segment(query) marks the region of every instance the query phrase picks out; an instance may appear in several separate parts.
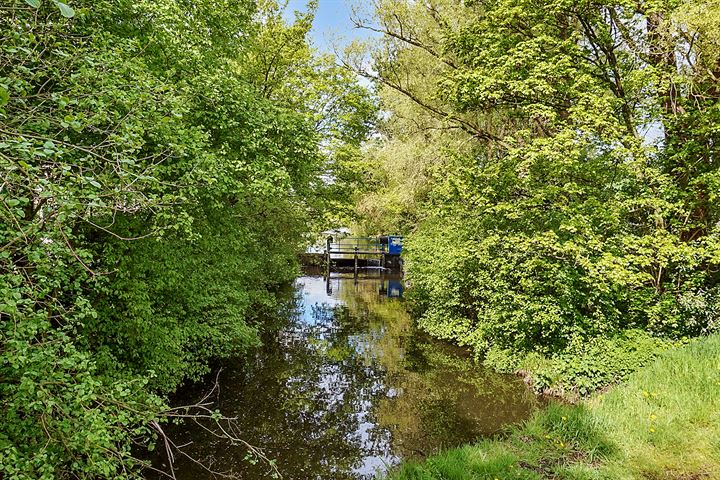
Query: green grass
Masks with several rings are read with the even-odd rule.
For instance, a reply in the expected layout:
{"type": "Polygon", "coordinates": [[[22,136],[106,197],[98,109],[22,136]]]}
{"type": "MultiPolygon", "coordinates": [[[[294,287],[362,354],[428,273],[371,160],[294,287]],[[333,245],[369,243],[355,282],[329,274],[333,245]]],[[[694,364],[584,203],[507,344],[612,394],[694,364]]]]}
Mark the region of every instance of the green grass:
{"type": "Polygon", "coordinates": [[[578,405],[553,404],[538,413],[524,425],[512,429],[505,437],[445,452],[418,463],[406,463],[388,476],[393,480],[507,480],[564,479],[571,480],[618,479],[675,480],[720,479],[720,334],[665,353],[652,363],[631,375],[625,382],[607,393],[597,395],[578,405]]]}

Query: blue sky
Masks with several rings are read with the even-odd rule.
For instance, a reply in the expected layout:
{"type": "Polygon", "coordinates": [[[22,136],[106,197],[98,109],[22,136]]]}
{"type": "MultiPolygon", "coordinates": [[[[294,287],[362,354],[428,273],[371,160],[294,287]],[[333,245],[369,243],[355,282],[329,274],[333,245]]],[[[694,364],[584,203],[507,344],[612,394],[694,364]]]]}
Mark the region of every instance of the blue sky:
{"type": "MultiPolygon", "coordinates": [[[[352,12],[350,0],[319,0],[319,5],[311,35],[314,45],[324,52],[332,52],[333,41],[340,40],[343,45],[355,39],[363,39],[368,37],[368,32],[364,30],[359,30],[354,28],[350,18],[352,12]]],[[[288,11],[291,19],[293,10],[306,10],[307,0],[289,0],[288,11]]]]}

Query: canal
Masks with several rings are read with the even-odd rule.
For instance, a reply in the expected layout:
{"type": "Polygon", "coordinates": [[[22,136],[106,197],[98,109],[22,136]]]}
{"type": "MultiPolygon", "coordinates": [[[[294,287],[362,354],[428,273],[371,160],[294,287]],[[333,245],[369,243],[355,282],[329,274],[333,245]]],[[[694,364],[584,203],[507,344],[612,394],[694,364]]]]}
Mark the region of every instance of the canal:
{"type": "MultiPolygon", "coordinates": [[[[445,448],[457,446],[501,431],[505,426],[524,420],[541,403],[518,378],[490,372],[475,364],[465,350],[432,339],[418,330],[405,310],[402,299],[403,285],[399,277],[370,272],[356,279],[351,275],[333,273],[329,281],[321,276],[302,276],[296,281],[275,327],[266,333],[263,344],[252,358],[226,363],[220,375],[219,407],[226,416],[236,417],[237,430],[244,440],[259,448],[274,462],[278,472],[287,480],[329,479],[371,479],[405,459],[419,459],[445,448]]],[[[252,459],[242,445],[233,446],[192,422],[169,429],[178,444],[189,443],[185,451],[218,472],[232,472],[242,479],[272,478],[273,469],[265,462],[252,459]]],[[[176,459],[175,469],[178,479],[215,478],[201,466],[181,456],[176,459]]],[[[196,398],[202,386],[195,386],[179,395],[196,398]]]]}

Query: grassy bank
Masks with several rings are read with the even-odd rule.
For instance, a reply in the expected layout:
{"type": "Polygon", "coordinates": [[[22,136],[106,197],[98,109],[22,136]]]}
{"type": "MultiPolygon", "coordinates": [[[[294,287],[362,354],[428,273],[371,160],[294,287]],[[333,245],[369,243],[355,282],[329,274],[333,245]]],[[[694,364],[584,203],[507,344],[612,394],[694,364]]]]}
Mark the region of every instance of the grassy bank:
{"type": "Polygon", "coordinates": [[[692,342],[686,347],[666,352],[651,364],[631,375],[628,380],[608,393],[599,394],[576,406],[554,404],[538,413],[526,424],[512,429],[506,437],[448,451],[433,457],[422,463],[407,463],[390,475],[391,480],[542,479],[636,479],[669,480],[720,479],[720,335],[692,342]]]}

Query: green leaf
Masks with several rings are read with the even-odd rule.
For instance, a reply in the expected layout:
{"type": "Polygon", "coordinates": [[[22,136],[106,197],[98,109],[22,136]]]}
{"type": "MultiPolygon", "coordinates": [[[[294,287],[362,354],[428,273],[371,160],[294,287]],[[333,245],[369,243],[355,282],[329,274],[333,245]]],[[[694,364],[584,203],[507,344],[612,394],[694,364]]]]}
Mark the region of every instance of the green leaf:
{"type": "Polygon", "coordinates": [[[8,103],[10,97],[9,93],[5,87],[1,86],[0,87],[0,108],[8,103]]]}
{"type": "Polygon", "coordinates": [[[39,8],[41,4],[40,0],[25,0],[26,3],[31,6],[35,8],[39,8]]]}
{"type": "Polygon", "coordinates": [[[71,7],[64,3],[57,1],[55,1],[55,3],[60,10],[61,15],[62,15],[67,18],[72,18],[75,14],[74,10],[71,7]]]}

